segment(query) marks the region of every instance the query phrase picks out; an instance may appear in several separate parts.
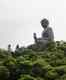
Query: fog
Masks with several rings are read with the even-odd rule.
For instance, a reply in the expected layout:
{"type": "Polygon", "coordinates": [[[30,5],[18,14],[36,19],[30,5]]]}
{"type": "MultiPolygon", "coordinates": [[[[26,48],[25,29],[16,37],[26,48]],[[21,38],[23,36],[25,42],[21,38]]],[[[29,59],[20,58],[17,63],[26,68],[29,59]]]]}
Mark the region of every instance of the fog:
{"type": "Polygon", "coordinates": [[[33,33],[36,32],[38,37],[40,37],[41,36],[42,28],[40,24],[41,19],[46,18],[50,21],[50,25],[53,29],[54,30],[55,40],[62,40],[66,41],[66,36],[65,38],[66,34],[66,1],[64,0],[0,0],[0,47],[4,48],[8,48],[7,47],[8,44],[12,44],[12,47],[14,47],[17,45],[15,44],[20,44],[20,46],[25,46],[33,43],[34,42],[33,37],[33,33]]]}

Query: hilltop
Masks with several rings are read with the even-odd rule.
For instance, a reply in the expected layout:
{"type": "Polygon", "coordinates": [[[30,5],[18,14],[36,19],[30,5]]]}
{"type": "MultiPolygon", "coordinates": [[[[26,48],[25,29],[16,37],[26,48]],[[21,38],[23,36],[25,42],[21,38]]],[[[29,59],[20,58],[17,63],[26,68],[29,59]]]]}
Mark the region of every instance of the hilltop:
{"type": "Polygon", "coordinates": [[[54,43],[49,44],[46,48],[42,48],[41,46],[41,48],[37,47],[34,45],[30,45],[26,48],[23,48],[25,47],[18,49],[20,50],[16,50],[13,52],[9,52],[8,50],[0,49],[0,80],[66,80],[66,42],[63,42],[62,45],[60,41],[57,41],[54,43]]]}

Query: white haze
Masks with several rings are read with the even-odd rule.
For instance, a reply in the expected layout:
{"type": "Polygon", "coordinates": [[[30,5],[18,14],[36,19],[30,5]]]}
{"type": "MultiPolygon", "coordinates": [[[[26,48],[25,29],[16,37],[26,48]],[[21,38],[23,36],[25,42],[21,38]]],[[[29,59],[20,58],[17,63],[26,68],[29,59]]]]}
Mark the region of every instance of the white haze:
{"type": "Polygon", "coordinates": [[[15,44],[20,44],[20,46],[25,46],[33,43],[34,42],[33,37],[33,32],[36,32],[38,37],[40,37],[41,36],[42,28],[40,24],[41,19],[46,18],[50,21],[50,25],[53,29],[54,30],[55,40],[62,40],[66,41],[66,0],[0,0],[0,47],[4,48],[8,48],[7,47],[8,44],[12,44],[12,47],[14,47],[17,45],[15,44]]]}

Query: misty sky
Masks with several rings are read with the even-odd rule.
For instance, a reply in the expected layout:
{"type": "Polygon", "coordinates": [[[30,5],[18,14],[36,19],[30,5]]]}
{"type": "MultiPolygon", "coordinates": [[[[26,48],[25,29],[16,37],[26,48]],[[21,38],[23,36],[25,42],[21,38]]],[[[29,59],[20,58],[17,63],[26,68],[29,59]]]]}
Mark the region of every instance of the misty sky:
{"type": "Polygon", "coordinates": [[[53,29],[54,30],[55,40],[62,40],[66,41],[66,0],[0,0],[0,47],[6,48],[9,43],[13,44],[12,45],[13,48],[16,44],[20,44],[20,46],[23,46],[33,43],[33,32],[36,32],[38,37],[40,37],[41,36],[42,28],[40,24],[41,19],[46,18],[50,21],[50,25],[53,29]]]}

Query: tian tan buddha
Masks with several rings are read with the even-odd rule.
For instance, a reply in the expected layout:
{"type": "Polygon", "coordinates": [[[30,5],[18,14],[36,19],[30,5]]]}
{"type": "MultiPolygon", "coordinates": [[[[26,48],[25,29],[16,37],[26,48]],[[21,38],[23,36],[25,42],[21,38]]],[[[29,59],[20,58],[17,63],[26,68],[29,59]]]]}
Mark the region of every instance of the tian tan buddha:
{"type": "Polygon", "coordinates": [[[43,45],[44,47],[50,42],[54,41],[54,35],[53,31],[51,27],[49,27],[49,21],[45,18],[40,21],[42,22],[40,22],[43,29],[42,36],[41,38],[37,38],[37,36],[35,32],[33,35],[35,41],[35,44],[39,45],[43,45]]]}

